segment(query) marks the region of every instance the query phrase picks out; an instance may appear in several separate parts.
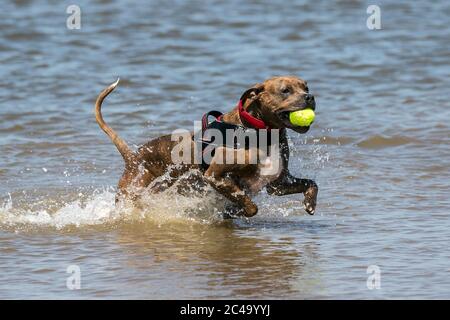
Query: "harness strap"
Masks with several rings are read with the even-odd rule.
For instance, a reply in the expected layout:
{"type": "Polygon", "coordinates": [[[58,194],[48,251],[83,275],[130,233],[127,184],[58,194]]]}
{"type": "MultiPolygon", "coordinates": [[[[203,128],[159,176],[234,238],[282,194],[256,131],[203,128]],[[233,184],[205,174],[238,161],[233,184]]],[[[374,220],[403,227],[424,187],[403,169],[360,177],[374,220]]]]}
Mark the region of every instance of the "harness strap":
{"type": "MultiPolygon", "coordinates": [[[[237,106],[239,114],[241,118],[249,128],[225,122],[222,121],[223,113],[213,110],[208,112],[204,114],[202,118],[201,141],[202,155],[204,154],[208,145],[213,141],[208,141],[203,138],[207,129],[215,129],[221,131],[225,139],[226,135],[226,129],[237,130],[251,130],[255,129],[257,133],[259,141],[259,129],[265,129],[270,130],[270,127],[266,125],[264,121],[254,117],[244,109],[243,104],[243,98],[240,99],[237,106]],[[211,116],[216,119],[209,123],[209,117],[211,116]]],[[[234,141],[223,141],[224,145],[232,144],[229,146],[231,147],[237,148],[234,141]]],[[[210,166],[202,160],[202,168],[205,170],[210,166]]],[[[266,138],[269,145],[271,144],[270,134],[266,138]]],[[[213,150],[212,153],[213,155],[215,150],[213,150]]],[[[246,148],[245,144],[243,147],[246,148]]]]}
{"type": "Polygon", "coordinates": [[[208,120],[209,116],[212,116],[216,118],[216,121],[221,121],[222,115],[223,115],[222,113],[218,111],[213,110],[204,114],[202,118],[202,137],[209,124],[208,120]]]}
{"type": "Polygon", "coordinates": [[[271,129],[265,123],[265,122],[261,120],[254,117],[243,108],[243,105],[242,100],[239,100],[238,105],[239,116],[243,119],[254,128],[257,129],[271,129]]]}

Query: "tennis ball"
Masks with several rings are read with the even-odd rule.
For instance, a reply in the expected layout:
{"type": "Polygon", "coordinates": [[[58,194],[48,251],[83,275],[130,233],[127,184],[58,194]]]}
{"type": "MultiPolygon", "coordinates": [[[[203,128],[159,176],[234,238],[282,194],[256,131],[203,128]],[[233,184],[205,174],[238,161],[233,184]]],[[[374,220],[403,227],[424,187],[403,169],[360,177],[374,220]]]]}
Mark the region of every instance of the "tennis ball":
{"type": "Polygon", "coordinates": [[[306,127],[311,125],[315,118],[315,114],[313,110],[311,109],[303,109],[305,110],[294,111],[296,112],[291,112],[289,115],[289,119],[292,125],[299,126],[306,127]]]}

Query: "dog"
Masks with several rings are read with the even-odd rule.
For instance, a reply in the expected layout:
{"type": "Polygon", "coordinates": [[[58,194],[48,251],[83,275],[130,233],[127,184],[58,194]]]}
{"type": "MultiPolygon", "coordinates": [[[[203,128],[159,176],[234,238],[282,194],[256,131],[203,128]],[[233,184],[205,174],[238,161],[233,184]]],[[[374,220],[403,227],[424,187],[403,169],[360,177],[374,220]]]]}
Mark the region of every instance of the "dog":
{"type": "MultiPolygon", "coordinates": [[[[315,110],[316,106],[314,95],[310,94],[306,81],[294,76],[282,76],[268,79],[253,86],[244,92],[238,105],[228,113],[218,115],[215,123],[257,131],[264,129],[279,129],[279,138],[276,144],[278,148],[277,159],[272,159],[273,155],[267,157],[265,163],[255,163],[248,160],[260,152],[258,147],[236,149],[228,145],[216,146],[213,156],[208,164],[192,162],[176,166],[173,160],[173,151],[180,141],[174,141],[171,135],[164,135],[146,143],[133,152],[126,143],[103,119],[101,109],[104,99],[117,87],[119,79],[100,93],[95,104],[95,112],[96,120],[100,127],[110,138],[124,159],[125,165],[123,174],[119,181],[116,202],[122,199],[134,201],[139,198],[139,193],[148,187],[154,192],[160,191],[158,185],[151,183],[171,170],[165,182],[166,186],[172,185],[184,174],[190,170],[197,169],[201,172],[201,179],[233,203],[231,211],[233,216],[251,217],[257,214],[258,208],[250,197],[265,187],[268,194],[280,196],[300,193],[304,194],[304,210],[311,215],[315,213],[318,191],[318,186],[313,180],[293,177],[288,170],[289,150],[286,128],[302,134],[311,128],[292,125],[289,120],[289,112],[310,108],[315,110]],[[245,159],[243,163],[224,163],[220,160],[227,151],[245,159]],[[262,172],[274,161],[278,161],[277,170],[268,174],[262,172]]],[[[195,132],[191,132],[189,140],[185,140],[186,146],[194,151],[196,147],[195,132]]],[[[203,119],[204,125],[207,126],[208,113],[203,119]]]]}

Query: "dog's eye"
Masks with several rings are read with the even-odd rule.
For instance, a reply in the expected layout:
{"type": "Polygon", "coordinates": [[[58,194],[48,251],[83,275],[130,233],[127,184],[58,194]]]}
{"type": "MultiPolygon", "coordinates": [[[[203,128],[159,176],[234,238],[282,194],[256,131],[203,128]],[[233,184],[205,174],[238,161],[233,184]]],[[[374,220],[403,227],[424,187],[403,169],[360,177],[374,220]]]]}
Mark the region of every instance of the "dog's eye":
{"type": "Polygon", "coordinates": [[[289,94],[291,92],[290,89],[291,88],[284,88],[284,90],[283,88],[281,92],[284,94],[289,94]]]}

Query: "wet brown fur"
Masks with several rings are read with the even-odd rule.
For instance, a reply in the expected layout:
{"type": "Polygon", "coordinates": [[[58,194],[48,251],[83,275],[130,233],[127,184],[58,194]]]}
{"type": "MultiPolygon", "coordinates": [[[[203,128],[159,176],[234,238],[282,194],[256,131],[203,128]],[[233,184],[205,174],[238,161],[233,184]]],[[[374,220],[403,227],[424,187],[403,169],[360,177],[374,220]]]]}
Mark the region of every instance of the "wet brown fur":
{"type": "MultiPolygon", "coordinates": [[[[244,108],[255,117],[261,119],[272,128],[280,128],[281,171],[274,176],[267,178],[259,175],[261,168],[256,164],[217,164],[214,157],[209,167],[200,179],[209,184],[228,199],[235,204],[235,213],[244,215],[248,217],[255,215],[258,209],[250,197],[255,186],[259,189],[265,187],[270,195],[284,195],[298,193],[304,193],[304,208],[311,215],[315,211],[318,188],[314,181],[307,179],[294,178],[288,171],[289,151],[285,127],[300,133],[306,133],[310,127],[294,127],[279,114],[306,108],[315,108],[314,98],[308,92],[307,83],[302,79],[291,76],[270,78],[261,84],[257,84],[244,93],[245,99],[244,108]]],[[[122,198],[134,201],[139,197],[139,192],[147,187],[157,178],[165,174],[173,163],[171,152],[178,141],[172,141],[172,135],[161,136],[141,146],[136,152],[132,152],[127,145],[103,119],[101,112],[101,106],[104,99],[116,88],[118,80],[100,93],[95,104],[95,111],[96,119],[100,127],[111,139],[121,154],[125,162],[125,169],[118,185],[117,201],[122,198]]],[[[194,164],[178,166],[170,172],[170,177],[166,185],[171,185],[182,175],[192,169],[200,169],[200,165],[194,164]]],[[[249,126],[240,119],[237,107],[223,116],[223,121],[239,125],[249,126]]],[[[258,150],[236,150],[232,152],[243,152],[246,159],[250,158],[252,152],[258,152],[258,150]]],[[[221,152],[229,151],[225,147],[221,147],[216,150],[216,156],[221,152]]],[[[194,142],[189,142],[194,155],[194,142]]],[[[155,185],[152,191],[157,192],[159,187],[155,185]]]]}

